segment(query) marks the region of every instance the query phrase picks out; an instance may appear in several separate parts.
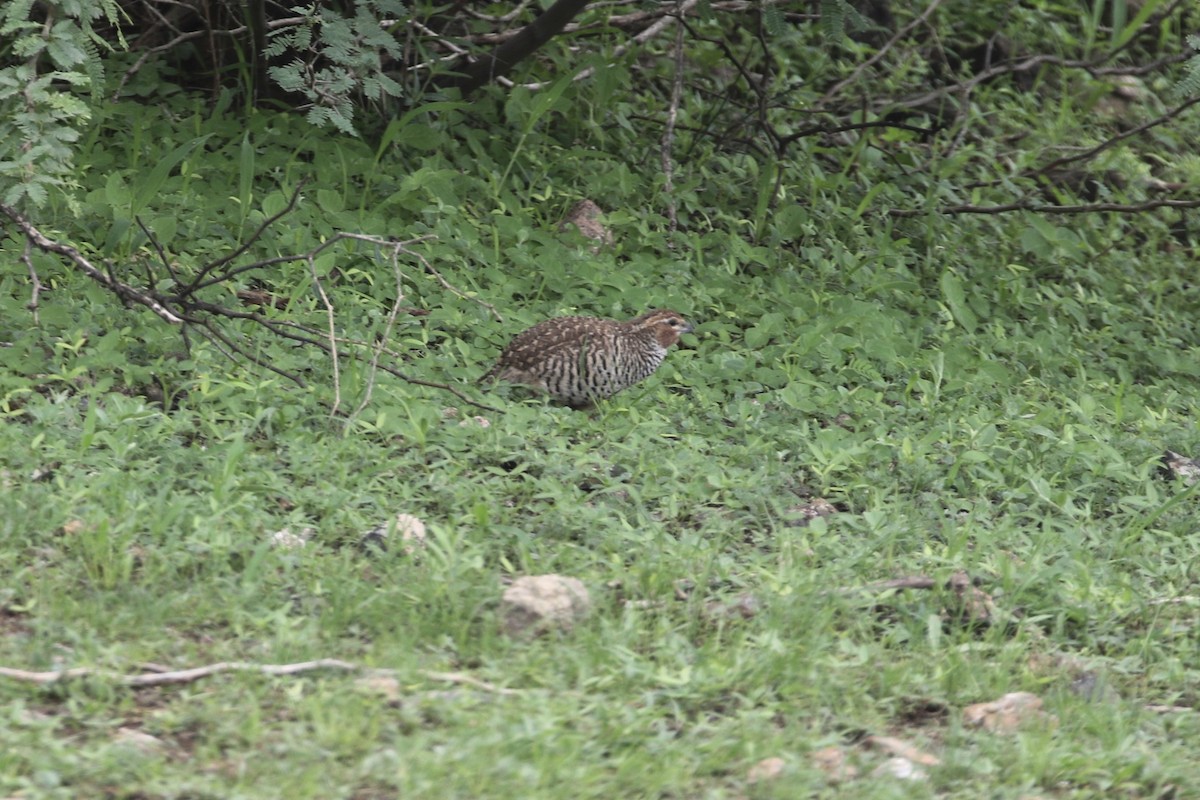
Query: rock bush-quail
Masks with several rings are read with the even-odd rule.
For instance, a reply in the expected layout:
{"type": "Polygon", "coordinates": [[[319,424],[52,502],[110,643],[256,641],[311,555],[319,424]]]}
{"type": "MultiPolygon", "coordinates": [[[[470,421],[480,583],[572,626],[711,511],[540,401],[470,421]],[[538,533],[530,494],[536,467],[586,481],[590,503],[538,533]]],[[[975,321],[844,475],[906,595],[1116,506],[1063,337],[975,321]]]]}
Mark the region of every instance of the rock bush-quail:
{"type": "Polygon", "coordinates": [[[587,406],[596,399],[609,397],[645,379],[659,367],[671,346],[678,342],[680,336],[694,330],[680,313],[659,309],[650,311],[625,322],[592,317],[570,316],[549,319],[517,335],[502,352],[497,362],[479,381],[484,382],[497,379],[525,385],[575,407],[587,406]]]}

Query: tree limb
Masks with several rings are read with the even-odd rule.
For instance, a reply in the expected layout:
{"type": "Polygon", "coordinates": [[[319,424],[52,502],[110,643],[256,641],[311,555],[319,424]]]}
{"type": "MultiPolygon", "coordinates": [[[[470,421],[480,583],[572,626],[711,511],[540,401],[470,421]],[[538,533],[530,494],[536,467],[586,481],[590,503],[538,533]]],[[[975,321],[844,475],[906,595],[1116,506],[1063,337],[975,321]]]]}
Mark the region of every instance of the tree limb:
{"type": "Polygon", "coordinates": [[[526,58],[556,35],[587,6],[588,0],[557,0],[554,4],[528,24],[514,37],[473,63],[459,65],[455,73],[438,83],[444,88],[457,88],[465,96],[487,83],[506,74],[518,63],[526,58]]]}

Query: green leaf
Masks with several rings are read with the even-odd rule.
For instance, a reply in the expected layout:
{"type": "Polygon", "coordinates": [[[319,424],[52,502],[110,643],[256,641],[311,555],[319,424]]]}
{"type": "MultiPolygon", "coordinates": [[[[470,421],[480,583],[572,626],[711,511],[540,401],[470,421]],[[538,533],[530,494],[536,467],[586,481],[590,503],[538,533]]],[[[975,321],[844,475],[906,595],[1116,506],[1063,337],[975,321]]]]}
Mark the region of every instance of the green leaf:
{"type": "Polygon", "coordinates": [[[780,36],[786,32],[786,26],[784,18],[778,6],[767,4],[762,9],[762,17],[765,29],[771,36],[780,36]]]}
{"type": "Polygon", "coordinates": [[[970,333],[976,329],[978,321],[976,316],[967,303],[963,282],[953,270],[947,270],[941,275],[940,286],[944,302],[959,325],[970,333]]]}
{"type": "Polygon", "coordinates": [[[124,208],[129,203],[132,193],[124,181],[121,173],[113,171],[109,174],[105,182],[104,193],[105,202],[111,209],[124,208]]]}
{"type": "Polygon", "coordinates": [[[239,163],[239,202],[241,206],[241,213],[244,219],[249,210],[252,195],[255,166],[255,150],[250,141],[250,135],[248,130],[244,135],[240,146],[239,163]]]}
{"type": "Polygon", "coordinates": [[[159,161],[138,187],[130,208],[130,215],[137,215],[160,190],[172,170],[199,146],[205,142],[215,134],[210,133],[195,139],[175,149],[163,159],[159,161]]]}
{"type": "MultiPolygon", "coordinates": [[[[1116,32],[1111,48],[1113,50],[1119,49],[1129,42],[1141,29],[1150,17],[1164,4],[1165,0],[1147,0],[1141,4],[1138,12],[1128,24],[1121,26],[1118,22],[1118,15],[1114,13],[1113,27],[1116,32]]],[[[1119,1],[1123,16],[1124,9],[1126,4],[1119,1]]]]}
{"type": "Polygon", "coordinates": [[[316,193],[317,201],[320,208],[326,212],[335,213],[342,211],[345,207],[343,195],[339,192],[323,188],[319,188],[316,193]]]}
{"type": "Polygon", "coordinates": [[[153,233],[159,244],[165,247],[173,240],[176,234],[178,226],[178,217],[172,214],[168,214],[156,218],[151,221],[148,226],[153,233]]]}
{"type": "Polygon", "coordinates": [[[821,28],[826,38],[832,40],[840,40],[845,34],[846,10],[845,0],[820,0],[820,22],[821,28]]]}
{"type": "Polygon", "coordinates": [[[540,118],[552,110],[565,91],[573,82],[573,73],[568,73],[563,75],[548,88],[536,93],[529,104],[529,116],[526,122],[526,130],[532,130],[540,118]]]}
{"type": "MultiPolygon", "coordinates": [[[[400,118],[391,120],[380,139],[375,156],[377,162],[394,142],[402,141],[400,137],[405,134],[415,118],[420,115],[451,111],[468,107],[467,103],[456,101],[438,101],[421,105],[406,112],[400,118]]],[[[426,125],[420,125],[426,130],[430,130],[426,125]]]]}

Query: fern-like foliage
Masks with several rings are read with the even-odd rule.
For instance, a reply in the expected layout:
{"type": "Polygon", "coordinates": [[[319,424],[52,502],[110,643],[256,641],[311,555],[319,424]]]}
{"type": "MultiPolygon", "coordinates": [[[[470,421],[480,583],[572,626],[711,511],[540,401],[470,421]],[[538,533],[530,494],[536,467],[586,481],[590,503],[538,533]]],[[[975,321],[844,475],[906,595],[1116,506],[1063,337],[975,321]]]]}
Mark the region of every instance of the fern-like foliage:
{"type": "Polygon", "coordinates": [[[116,0],[69,0],[38,3],[36,19],[29,18],[34,11],[34,0],[13,0],[0,9],[0,71],[0,199],[13,206],[39,206],[45,203],[53,189],[64,190],[74,186],[74,146],[91,117],[91,107],[102,96],[104,73],[99,47],[108,45],[93,31],[92,21],[103,18],[115,27],[120,13],[116,0]]]}
{"type": "Polygon", "coordinates": [[[1189,97],[1200,93],[1200,36],[1194,35],[1189,35],[1186,42],[1197,52],[1184,63],[1184,75],[1173,88],[1176,94],[1181,97],[1189,97]]]}
{"type": "Polygon", "coordinates": [[[848,31],[868,30],[872,23],[847,0],[820,0],[820,24],[825,38],[830,41],[837,41],[842,39],[848,31]]]}
{"type": "Polygon", "coordinates": [[[347,18],[336,11],[316,5],[292,7],[292,11],[305,18],[304,24],[279,30],[273,35],[266,51],[267,57],[276,58],[289,53],[296,55],[286,65],[270,67],[269,75],[284,90],[301,94],[308,99],[308,120],[319,126],[331,125],[353,135],[354,96],[359,95],[371,103],[402,95],[402,87],[382,72],[381,53],[399,59],[402,54],[401,46],[383,26],[383,20],[405,19],[407,13],[402,3],[391,0],[370,0],[356,4],[354,16],[347,18]]]}

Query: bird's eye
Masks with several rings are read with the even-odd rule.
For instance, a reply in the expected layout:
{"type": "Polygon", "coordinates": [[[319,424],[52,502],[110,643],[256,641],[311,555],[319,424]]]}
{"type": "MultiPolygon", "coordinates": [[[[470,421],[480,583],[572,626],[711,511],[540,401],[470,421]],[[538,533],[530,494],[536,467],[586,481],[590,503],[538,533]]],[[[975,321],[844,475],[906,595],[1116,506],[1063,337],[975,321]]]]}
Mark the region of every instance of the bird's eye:
{"type": "Polygon", "coordinates": [[[682,324],[681,320],[676,318],[672,318],[668,320],[668,324],[674,327],[678,327],[682,324]]]}

